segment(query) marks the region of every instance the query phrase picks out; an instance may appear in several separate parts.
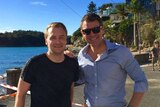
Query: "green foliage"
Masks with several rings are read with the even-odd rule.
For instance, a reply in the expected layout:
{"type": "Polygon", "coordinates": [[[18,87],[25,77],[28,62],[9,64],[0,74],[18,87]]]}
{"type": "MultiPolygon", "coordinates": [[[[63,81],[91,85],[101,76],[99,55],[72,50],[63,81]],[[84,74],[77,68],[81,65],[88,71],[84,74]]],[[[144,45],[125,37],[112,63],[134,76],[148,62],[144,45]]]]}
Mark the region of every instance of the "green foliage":
{"type": "Polygon", "coordinates": [[[159,2],[159,0],[150,0],[154,3],[159,2]]]}
{"type": "Polygon", "coordinates": [[[19,46],[17,47],[22,46],[22,47],[25,46],[44,46],[45,44],[44,38],[44,34],[42,32],[32,31],[27,31],[19,30],[17,31],[9,32],[1,33],[0,36],[0,46],[19,46]]]}
{"type": "Polygon", "coordinates": [[[157,28],[155,31],[156,38],[160,39],[160,28],[157,28]]]}
{"type": "Polygon", "coordinates": [[[140,1],[138,0],[131,0],[130,4],[127,4],[127,10],[128,8],[129,12],[134,13],[136,13],[142,10],[142,6],[140,5],[140,1]]]}
{"type": "Polygon", "coordinates": [[[117,34],[116,28],[112,21],[110,20],[107,21],[105,21],[103,25],[104,25],[105,31],[105,38],[109,39],[110,41],[114,41],[115,43],[117,34]]]}
{"type": "Polygon", "coordinates": [[[82,35],[80,31],[80,28],[78,28],[73,34],[71,38],[71,42],[76,46],[83,46],[87,43],[83,40],[82,35]]]}
{"type": "Polygon", "coordinates": [[[73,43],[77,40],[82,38],[81,31],[80,33],[80,28],[78,28],[73,34],[71,38],[71,42],[73,43]]]}
{"type": "Polygon", "coordinates": [[[116,5],[116,12],[120,14],[123,18],[124,19],[127,15],[128,17],[128,12],[126,10],[126,4],[124,3],[122,4],[116,5]]]}
{"type": "MultiPolygon", "coordinates": [[[[153,19],[153,17],[151,17],[149,10],[144,10],[142,5],[140,4],[140,0],[130,0],[132,1],[128,4],[123,3],[116,6],[114,13],[116,18],[118,16],[120,20],[113,20],[109,19],[112,17],[108,16],[102,16],[102,21],[103,19],[104,25],[103,23],[105,30],[104,37],[110,40],[111,41],[121,43],[129,47],[133,45],[134,39],[136,42],[135,47],[138,47],[138,37],[140,34],[140,42],[143,44],[150,44],[156,39],[160,39],[160,30],[155,28],[155,22],[149,22],[150,19],[153,19]],[[135,31],[136,36],[135,39],[134,38],[133,32],[134,34],[134,26],[135,24],[135,31]],[[143,25],[147,25],[147,24],[151,25],[150,27],[148,26],[147,27],[143,25]]],[[[78,28],[73,34],[72,38],[72,42],[76,42],[79,41],[83,42],[81,33],[80,32],[80,28],[78,28]]],[[[102,6],[98,7],[98,13],[102,14],[104,10],[109,7],[113,8],[111,3],[109,4],[103,4],[102,6]]],[[[88,12],[96,13],[96,4],[92,3],[94,2],[92,0],[88,6],[88,12]]],[[[152,0],[152,2],[155,1],[157,0],[152,0]]]]}
{"type": "Polygon", "coordinates": [[[142,24],[140,28],[141,34],[142,43],[144,47],[148,46],[152,46],[154,40],[157,39],[155,31],[155,25],[156,25],[154,20],[151,18],[147,19],[146,21],[142,22],[142,24]]]}
{"type": "Polygon", "coordinates": [[[132,28],[131,25],[132,27],[132,20],[133,22],[132,18],[130,19],[124,19],[119,23],[114,23],[113,21],[109,20],[104,22],[104,27],[106,31],[105,34],[105,38],[109,39],[110,41],[119,43],[129,46],[132,44],[132,40],[133,38],[129,32],[131,32],[132,28]]]}
{"type": "Polygon", "coordinates": [[[128,27],[129,28],[131,26],[132,22],[133,21],[129,19],[125,19],[121,21],[119,25],[118,31],[122,33],[125,33],[128,27]]]}
{"type": "Polygon", "coordinates": [[[87,14],[88,13],[96,13],[97,11],[96,5],[92,0],[88,6],[87,14]]]}

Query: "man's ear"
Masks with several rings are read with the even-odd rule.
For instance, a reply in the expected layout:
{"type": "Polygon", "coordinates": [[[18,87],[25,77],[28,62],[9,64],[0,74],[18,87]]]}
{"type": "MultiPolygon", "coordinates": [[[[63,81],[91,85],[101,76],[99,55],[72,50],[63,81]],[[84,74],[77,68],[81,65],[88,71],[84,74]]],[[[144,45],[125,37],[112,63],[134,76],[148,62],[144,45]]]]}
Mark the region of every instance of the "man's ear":
{"type": "Polygon", "coordinates": [[[83,33],[81,29],[80,31],[83,37],[83,33]]]}
{"type": "Polygon", "coordinates": [[[101,28],[102,34],[106,33],[105,32],[105,31],[104,27],[101,28]]]}
{"type": "Polygon", "coordinates": [[[45,40],[45,44],[47,45],[46,38],[45,40]]]}

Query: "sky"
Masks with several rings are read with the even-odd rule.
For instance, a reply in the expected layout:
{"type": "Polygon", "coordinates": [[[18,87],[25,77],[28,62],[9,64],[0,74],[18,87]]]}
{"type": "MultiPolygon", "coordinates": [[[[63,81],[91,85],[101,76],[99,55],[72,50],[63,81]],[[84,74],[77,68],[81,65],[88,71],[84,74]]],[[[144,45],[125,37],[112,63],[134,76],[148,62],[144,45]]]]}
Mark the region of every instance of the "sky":
{"type": "Polygon", "coordinates": [[[106,3],[121,3],[126,1],[124,0],[1,0],[0,3],[0,32],[2,33],[7,32],[11,32],[14,30],[26,30],[39,31],[43,32],[49,23],[54,22],[60,22],[64,23],[67,28],[68,32],[68,35],[71,35],[79,28],[80,22],[82,18],[87,12],[89,3],[92,1],[96,4],[96,7],[99,7],[106,3]]]}

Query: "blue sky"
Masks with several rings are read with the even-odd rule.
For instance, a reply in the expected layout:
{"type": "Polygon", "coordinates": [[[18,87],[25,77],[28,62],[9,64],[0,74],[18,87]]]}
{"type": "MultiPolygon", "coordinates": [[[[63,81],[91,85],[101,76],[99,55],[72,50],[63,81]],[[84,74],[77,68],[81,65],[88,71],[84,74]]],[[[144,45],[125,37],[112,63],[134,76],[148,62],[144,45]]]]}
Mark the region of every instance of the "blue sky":
{"type": "Polygon", "coordinates": [[[80,24],[81,19],[83,16],[87,11],[89,3],[92,1],[96,4],[97,7],[101,6],[102,4],[109,3],[116,3],[125,2],[125,0],[1,0],[0,3],[0,32],[4,32],[3,33],[6,31],[10,32],[14,30],[26,30],[41,31],[43,32],[47,25],[52,22],[56,21],[63,22],[66,26],[68,30],[68,34],[70,35],[74,33],[73,32],[77,30],[80,24]]]}

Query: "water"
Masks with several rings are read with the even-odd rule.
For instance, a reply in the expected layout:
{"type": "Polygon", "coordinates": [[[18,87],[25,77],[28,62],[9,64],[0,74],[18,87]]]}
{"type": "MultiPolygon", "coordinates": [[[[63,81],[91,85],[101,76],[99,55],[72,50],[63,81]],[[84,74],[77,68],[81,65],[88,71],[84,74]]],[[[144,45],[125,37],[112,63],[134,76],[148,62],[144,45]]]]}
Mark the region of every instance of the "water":
{"type": "Polygon", "coordinates": [[[47,52],[47,47],[0,47],[0,75],[5,73],[7,69],[15,68],[19,68],[20,66],[20,68],[24,66],[27,60],[33,56],[39,54],[46,52],[47,52]]]}

